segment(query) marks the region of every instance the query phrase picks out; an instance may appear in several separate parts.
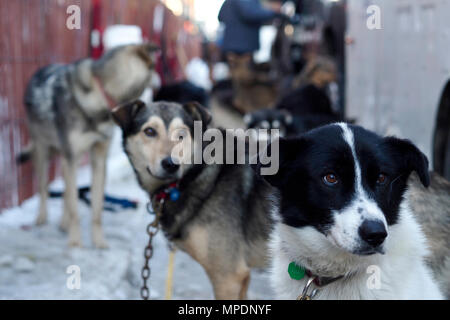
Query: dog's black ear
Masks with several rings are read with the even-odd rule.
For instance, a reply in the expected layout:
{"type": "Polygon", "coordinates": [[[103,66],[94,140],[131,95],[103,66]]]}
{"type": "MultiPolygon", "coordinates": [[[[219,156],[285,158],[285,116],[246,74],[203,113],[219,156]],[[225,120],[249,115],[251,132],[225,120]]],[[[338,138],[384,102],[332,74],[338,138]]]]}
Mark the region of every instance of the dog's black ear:
{"type": "Polygon", "coordinates": [[[184,103],[183,107],[186,112],[195,120],[193,121],[202,121],[205,126],[209,125],[212,120],[212,117],[210,113],[207,109],[197,102],[189,102],[185,104],[184,103]]]}
{"type": "Polygon", "coordinates": [[[428,165],[429,165],[427,157],[409,140],[394,138],[396,137],[387,137],[385,139],[395,157],[400,161],[401,168],[405,169],[408,176],[414,171],[418,174],[420,180],[425,187],[428,187],[430,183],[430,178],[428,165]]]}
{"type": "Polygon", "coordinates": [[[117,125],[119,125],[124,132],[128,132],[133,119],[135,118],[138,112],[146,106],[145,103],[140,100],[135,100],[135,101],[121,105],[117,107],[112,110],[112,115],[113,119],[117,125]]]}
{"type": "Polygon", "coordinates": [[[300,157],[307,144],[306,139],[302,137],[298,137],[294,138],[279,138],[275,140],[268,146],[264,152],[259,154],[257,165],[252,166],[256,173],[262,177],[272,185],[280,189],[287,185],[286,184],[287,180],[292,172],[293,168],[298,157],[300,157]],[[263,174],[262,169],[268,167],[274,167],[278,169],[272,174],[263,174]],[[262,161],[262,159],[267,153],[272,161],[268,164],[267,161],[262,161]],[[276,160],[277,164],[272,162],[276,160]],[[274,145],[278,143],[278,146],[274,145]],[[265,162],[265,164],[261,163],[265,162]]]}

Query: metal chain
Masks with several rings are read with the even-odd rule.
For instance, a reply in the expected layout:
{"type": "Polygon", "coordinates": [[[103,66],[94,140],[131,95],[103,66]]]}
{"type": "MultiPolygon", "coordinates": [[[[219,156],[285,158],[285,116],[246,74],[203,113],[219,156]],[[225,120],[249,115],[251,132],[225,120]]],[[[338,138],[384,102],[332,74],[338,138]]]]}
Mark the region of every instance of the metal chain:
{"type": "MultiPolygon", "coordinates": [[[[141,298],[144,300],[148,300],[150,296],[150,290],[148,287],[147,283],[149,279],[151,274],[151,270],[149,265],[149,261],[153,255],[153,247],[152,243],[153,239],[156,235],[160,229],[159,220],[162,210],[164,199],[161,199],[161,201],[157,202],[157,206],[155,211],[156,215],[155,219],[147,225],[146,231],[149,236],[149,240],[147,246],[145,247],[144,254],[145,262],[141,272],[141,276],[143,280],[143,285],[141,288],[141,298]]],[[[153,213],[149,208],[147,205],[148,212],[153,213]]]]}
{"type": "Polygon", "coordinates": [[[314,285],[314,281],[316,278],[317,277],[312,277],[310,278],[309,278],[303,290],[302,294],[298,296],[296,300],[312,300],[318,292],[318,289],[313,289],[311,293],[309,293],[310,288],[314,285]]]}

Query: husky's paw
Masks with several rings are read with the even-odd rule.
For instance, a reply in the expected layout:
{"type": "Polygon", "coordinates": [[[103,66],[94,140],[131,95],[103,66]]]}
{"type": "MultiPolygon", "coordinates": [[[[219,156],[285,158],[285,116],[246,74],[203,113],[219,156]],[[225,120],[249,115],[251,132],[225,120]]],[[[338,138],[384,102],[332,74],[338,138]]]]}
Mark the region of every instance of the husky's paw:
{"type": "Polygon", "coordinates": [[[105,239],[103,237],[101,238],[93,238],[93,242],[95,247],[99,249],[108,249],[109,247],[109,246],[105,239]]]}
{"type": "Polygon", "coordinates": [[[69,241],[68,246],[72,248],[81,248],[82,246],[82,244],[81,239],[73,238],[69,238],[69,241]]]}
{"type": "Polygon", "coordinates": [[[68,232],[69,231],[70,223],[70,219],[67,214],[64,214],[61,220],[59,227],[60,230],[64,232],[68,232]]]}
{"type": "Polygon", "coordinates": [[[92,240],[95,247],[99,249],[106,249],[109,247],[104,237],[102,229],[98,226],[94,226],[93,229],[92,236],[92,240]]]}
{"type": "Polygon", "coordinates": [[[81,237],[80,230],[79,226],[71,226],[69,229],[69,244],[68,242],[69,247],[82,247],[81,237]]]}
{"type": "Polygon", "coordinates": [[[42,225],[46,223],[47,223],[47,213],[45,211],[41,211],[38,216],[36,220],[36,224],[37,226],[42,225]]]}

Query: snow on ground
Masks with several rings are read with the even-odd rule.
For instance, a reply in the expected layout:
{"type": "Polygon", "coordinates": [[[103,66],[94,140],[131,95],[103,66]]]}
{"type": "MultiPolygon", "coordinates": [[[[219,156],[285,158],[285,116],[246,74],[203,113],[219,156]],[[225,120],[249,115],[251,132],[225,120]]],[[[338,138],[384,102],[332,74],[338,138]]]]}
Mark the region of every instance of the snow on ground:
{"type": "MultiPolygon", "coordinates": [[[[152,218],[145,209],[148,198],[138,185],[127,159],[121,151],[119,135],[114,140],[108,165],[108,176],[106,192],[111,195],[138,200],[140,204],[137,210],[126,210],[117,213],[103,212],[103,226],[110,249],[100,250],[93,248],[90,236],[90,207],[79,201],[79,211],[82,228],[83,248],[69,249],[67,245],[67,235],[58,229],[63,204],[61,199],[49,199],[48,214],[49,219],[47,225],[36,227],[34,223],[38,212],[38,197],[34,196],[26,201],[20,206],[4,211],[0,214],[0,290],[0,299],[139,299],[141,283],[140,273],[143,263],[143,251],[148,239],[145,230],[147,224],[152,218]],[[77,265],[81,272],[81,289],[68,289],[67,282],[71,274],[66,273],[68,266],[77,265]]],[[[212,286],[201,266],[180,250],[175,257],[173,299],[213,299],[212,286]]],[[[160,232],[154,240],[155,253],[150,263],[152,272],[150,280],[151,297],[155,299],[164,299],[169,249],[168,243],[160,232]]],[[[273,295],[268,283],[267,273],[260,270],[254,270],[248,295],[250,299],[272,299],[273,295]]],[[[79,170],[78,179],[78,186],[90,185],[90,168],[84,167],[79,170]]],[[[63,190],[63,181],[57,178],[48,189],[59,191],[63,190]]]]}

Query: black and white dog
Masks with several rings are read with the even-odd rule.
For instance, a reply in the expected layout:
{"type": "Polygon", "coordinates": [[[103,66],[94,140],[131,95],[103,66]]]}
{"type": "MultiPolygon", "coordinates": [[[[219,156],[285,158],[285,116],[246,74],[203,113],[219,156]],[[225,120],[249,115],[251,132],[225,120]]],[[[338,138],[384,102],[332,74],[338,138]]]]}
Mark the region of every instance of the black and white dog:
{"type": "Polygon", "coordinates": [[[271,281],[278,298],[285,299],[307,298],[326,299],[443,299],[442,295],[430,271],[425,264],[424,258],[428,251],[425,237],[414,217],[404,196],[409,175],[415,170],[424,186],[429,186],[428,159],[411,142],[391,137],[383,138],[360,127],[341,123],[337,123],[315,129],[297,138],[280,140],[280,169],[276,175],[264,177],[274,186],[279,189],[281,197],[280,209],[271,244],[273,260],[271,281]]]}

